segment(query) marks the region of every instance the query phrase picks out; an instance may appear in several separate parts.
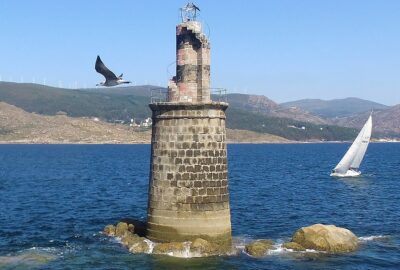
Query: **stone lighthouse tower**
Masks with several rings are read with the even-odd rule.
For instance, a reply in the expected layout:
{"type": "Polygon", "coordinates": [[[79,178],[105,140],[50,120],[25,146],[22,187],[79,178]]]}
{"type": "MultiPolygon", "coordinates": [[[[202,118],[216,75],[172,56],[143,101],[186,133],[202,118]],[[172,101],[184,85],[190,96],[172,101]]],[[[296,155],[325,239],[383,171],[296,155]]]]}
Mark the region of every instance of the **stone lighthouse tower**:
{"type": "Polygon", "coordinates": [[[231,244],[231,227],[227,170],[227,152],[226,148],[225,111],[229,105],[225,102],[215,102],[211,101],[210,80],[210,43],[202,31],[201,23],[196,20],[196,15],[199,10],[194,4],[188,4],[181,9],[182,21],[176,28],[176,76],[169,82],[167,98],[165,102],[150,103],[153,119],[147,226],[147,237],[155,241],[163,242],[186,241],[201,238],[220,244],[231,244]]]}

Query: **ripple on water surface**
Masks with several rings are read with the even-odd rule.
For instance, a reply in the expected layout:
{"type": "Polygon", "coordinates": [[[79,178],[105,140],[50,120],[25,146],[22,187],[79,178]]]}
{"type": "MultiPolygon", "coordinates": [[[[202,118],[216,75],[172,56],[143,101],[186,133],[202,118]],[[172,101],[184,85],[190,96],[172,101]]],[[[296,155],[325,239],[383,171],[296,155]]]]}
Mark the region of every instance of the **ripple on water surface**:
{"type": "Polygon", "coordinates": [[[355,179],[337,179],[329,177],[329,173],[347,149],[347,144],[303,144],[297,145],[229,145],[228,149],[230,190],[233,233],[240,249],[247,241],[258,239],[273,239],[276,247],[262,258],[252,258],[241,252],[235,256],[190,259],[148,255],[132,255],[118,243],[110,240],[99,233],[106,224],[114,223],[125,216],[143,220],[146,216],[150,145],[0,145],[0,240],[0,268],[25,269],[32,267],[55,269],[110,269],[110,264],[117,269],[160,269],[366,269],[397,269],[400,258],[399,176],[400,144],[371,144],[362,167],[363,176],[355,179]],[[314,223],[326,223],[348,228],[361,238],[359,251],[340,256],[328,254],[291,252],[280,245],[289,239],[298,228],[314,223]]]}

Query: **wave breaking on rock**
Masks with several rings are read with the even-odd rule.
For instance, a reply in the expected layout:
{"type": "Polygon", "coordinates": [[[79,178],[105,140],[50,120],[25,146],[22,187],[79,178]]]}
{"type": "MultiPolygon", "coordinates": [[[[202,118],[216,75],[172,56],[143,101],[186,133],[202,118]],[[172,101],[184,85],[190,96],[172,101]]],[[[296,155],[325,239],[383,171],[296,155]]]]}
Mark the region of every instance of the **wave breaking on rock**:
{"type": "Polygon", "coordinates": [[[262,239],[254,240],[243,238],[234,238],[233,243],[230,247],[222,246],[200,238],[191,241],[179,242],[158,243],[144,237],[145,233],[145,227],[144,223],[131,223],[127,219],[126,222],[119,222],[116,226],[112,225],[107,225],[104,229],[103,233],[108,236],[115,238],[132,253],[139,253],[165,255],[181,258],[189,258],[215,256],[227,256],[236,255],[242,253],[252,257],[263,257],[268,255],[289,254],[310,254],[341,253],[355,251],[358,247],[359,241],[367,241],[378,238],[382,238],[384,236],[357,237],[349,230],[331,225],[315,224],[311,226],[301,228],[295,232],[290,242],[285,242],[281,241],[275,242],[269,239],[262,239]]]}
{"type": "Polygon", "coordinates": [[[119,241],[123,245],[132,253],[159,254],[182,258],[203,257],[225,255],[230,255],[235,252],[234,248],[228,248],[225,246],[221,246],[216,243],[213,243],[201,238],[194,239],[193,241],[160,243],[152,241],[144,236],[144,231],[142,227],[136,223],[136,226],[128,221],[126,222],[120,222],[116,225],[108,225],[104,228],[103,233],[108,236],[113,237],[119,241]]]}

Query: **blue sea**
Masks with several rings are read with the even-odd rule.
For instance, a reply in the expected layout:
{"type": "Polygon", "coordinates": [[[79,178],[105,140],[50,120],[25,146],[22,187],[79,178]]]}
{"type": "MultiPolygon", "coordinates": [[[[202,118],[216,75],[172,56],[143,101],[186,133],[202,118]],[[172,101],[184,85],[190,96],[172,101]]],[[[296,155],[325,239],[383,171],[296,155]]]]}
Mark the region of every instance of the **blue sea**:
{"type": "Polygon", "coordinates": [[[322,144],[294,144],[228,145],[229,173],[233,234],[236,245],[240,246],[249,241],[262,238],[272,239],[278,248],[262,258],[253,258],[242,252],[238,255],[203,258],[177,258],[159,255],[131,254],[115,240],[100,234],[105,225],[115,223],[124,216],[144,220],[146,216],[150,145],[0,145],[0,269],[333,269],[400,269],[400,143],[371,143],[361,168],[363,176],[351,179],[330,178],[329,173],[345,152],[349,144],[322,144]],[[341,255],[288,252],[279,248],[280,244],[289,240],[296,229],[315,223],[333,224],[350,229],[359,237],[361,245],[358,251],[341,255]]]}

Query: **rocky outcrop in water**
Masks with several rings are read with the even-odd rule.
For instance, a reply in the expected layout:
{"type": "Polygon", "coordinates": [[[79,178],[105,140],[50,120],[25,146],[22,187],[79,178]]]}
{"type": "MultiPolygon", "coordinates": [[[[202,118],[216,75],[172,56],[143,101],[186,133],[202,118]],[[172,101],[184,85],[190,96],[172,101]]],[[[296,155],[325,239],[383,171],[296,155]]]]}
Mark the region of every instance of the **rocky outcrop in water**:
{"type": "MultiPolygon", "coordinates": [[[[115,225],[108,225],[104,228],[103,233],[108,236],[115,237],[132,253],[160,254],[178,257],[201,257],[237,254],[242,249],[239,247],[231,247],[221,246],[201,238],[198,238],[192,241],[182,242],[174,242],[160,243],[154,242],[144,237],[145,233],[145,223],[131,219],[125,219],[115,225]]],[[[315,224],[307,227],[303,227],[296,231],[292,238],[291,242],[283,243],[282,248],[296,252],[303,252],[309,249],[332,253],[339,253],[355,251],[358,247],[358,239],[350,230],[332,225],[315,224]]],[[[256,257],[261,257],[267,255],[269,251],[278,249],[272,240],[262,239],[245,244],[244,251],[251,256],[256,257]]]]}
{"type": "Polygon", "coordinates": [[[285,243],[281,246],[284,248],[289,249],[295,251],[304,251],[307,249],[305,248],[299,244],[294,242],[287,242],[289,243],[285,243]]]}
{"type": "Polygon", "coordinates": [[[144,232],[143,223],[134,220],[126,219],[115,225],[108,225],[104,228],[103,233],[108,236],[113,237],[118,237],[123,245],[132,253],[144,253],[161,254],[179,257],[201,257],[221,255],[225,255],[233,252],[228,248],[219,246],[218,244],[210,242],[204,239],[198,238],[191,242],[178,242],[156,243],[142,236],[144,232]]]}
{"type": "Polygon", "coordinates": [[[311,249],[333,253],[351,252],[358,248],[358,239],[350,230],[332,225],[315,224],[307,227],[303,227],[296,231],[292,238],[292,242],[294,242],[307,249],[311,249]]]}
{"type": "Polygon", "coordinates": [[[133,224],[129,224],[125,222],[119,222],[116,226],[112,225],[108,225],[104,228],[103,233],[108,236],[112,237],[116,237],[120,238],[122,244],[129,249],[130,252],[135,253],[149,253],[151,250],[151,245],[149,245],[149,241],[145,238],[135,234],[135,227],[133,224]]]}
{"type": "Polygon", "coordinates": [[[104,228],[103,233],[109,236],[115,236],[115,233],[116,229],[114,225],[108,225],[104,228]]]}
{"type": "Polygon", "coordinates": [[[221,248],[217,245],[213,243],[211,243],[201,238],[197,238],[191,243],[190,248],[191,252],[194,253],[204,256],[210,256],[215,255],[221,253],[221,248]]]}
{"type": "Polygon", "coordinates": [[[265,255],[267,252],[269,250],[273,248],[273,241],[271,240],[257,240],[245,246],[245,252],[252,256],[256,257],[260,257],[265,255]]]}
{"type": "Polygon", "coordinates": [[[153,253],[156,254],[180,254],[184,253],[187,248],[184,242],[169,242],[165,243],[160,243],[156,244],[153,250],[153,253]]]}
{"type": "Polygon", "coordinates": [[[115,230],[115,236],[123,238],[126,234],[128,234],[129,230],[128,232],[128,224],[124,222],[119,222],[116,227],[115,230]]]}

